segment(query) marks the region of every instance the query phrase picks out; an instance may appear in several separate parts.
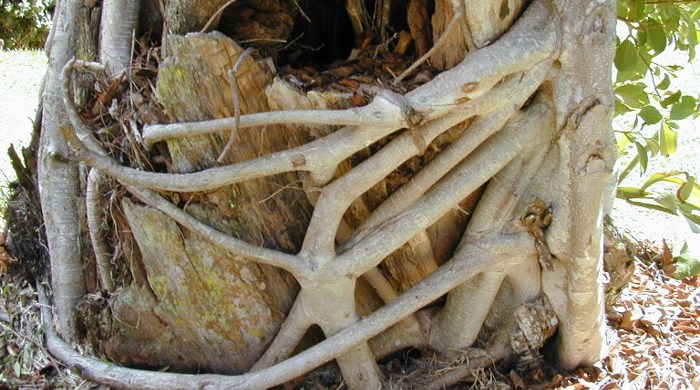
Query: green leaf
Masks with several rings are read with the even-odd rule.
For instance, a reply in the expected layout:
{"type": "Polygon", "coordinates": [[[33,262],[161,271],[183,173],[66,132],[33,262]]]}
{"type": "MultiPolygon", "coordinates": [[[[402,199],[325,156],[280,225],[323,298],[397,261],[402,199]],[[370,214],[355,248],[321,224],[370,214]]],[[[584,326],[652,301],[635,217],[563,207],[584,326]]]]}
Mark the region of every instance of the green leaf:
{"type": "Polygon", "coordinates": [[[662,121],[660,128],[659,135],[659,139],[660,149],[663,156],[667,157],[673,154],[675,154],[677,146],[677,133],[671,129],[666,121],[662,121]]]}
{"type": "Polygon", "coordinates": [[[622,154],[623,152],[630,143],[629,137],[625,134],[621,134],[621,133],[616,131],[614,134],[618,151],[618,154],[622,154]]]}
{"type": "Polygon", "coordinates": [[[695,49],[698,43],[698,38],[697,34],[698,34],[695,24],[690,21],[687,25],[686,38],[688,42],[689,46],[688,53],[689,51],[689,61],[692,61],[695,57],[695,49]]]}
{"type": "Polygon", "coordinates": [[[681,98],[679,102],[675,103],[671,109],[670,115],[670,119],[675,120],[680,120],[684,119],[688,117],[694,113],[697,105],[697,101],[693,97],[686,95],[681,98]]]}
{"type": "Polygon", "coordinates": [[[681,97],[681,91],[677,91],[669,96],[665,99],[660,102],[660,103],[663,108],[667,108],[671,105],[679,101],[681,97]]]}
{"type": "Polygon", "coordinates": [[[652,138],[645,138],[646,142],[646,147],[650,152],[650,156],[653,157],[657,155],[659,153],[660,149],[659,144],[657,140],[652,138]]]}
{"type": "Polygon", "coordinates": [[[655,124],[662,120],[663,118],[662,114],[653,106],[647,105],[642,108],[638,114],[647,125],[655,124]]]}
{"type": "Polygon", "coordinates": [[[700,274],[700,243],[700,236],[695,239],[685,241],[680,254],[675,258],[676,264],[676,271],[673,277],[680,279],[691,276],[700,274]]]}
{"type": "Polygon", "coordinates": [[[655,173],[651,175],[641,187],[641,189],[645,190],[650,186],[656,183],[663,181],[665,181],[671,176],[678,174],[678,172],[673,172],[671,173],[655,173]]]}
{"type": "Polygon", "coordinates": [[[677,7],[669,4],[663,4],[658,7],[662,10],[661,16],[662,14],[661,22],[667,27],[669,31],[678,31],[679,27],[680,19],[680,14],[677,7]]]}
{"type": "Polygon", "coordinates": [[[692,7],[691,19],[694,21],[696,21],[700,20],[700,3],[697,4],[692,7]]]}
{"type": "Polygon", "coordinates": [[[663,90],[667,89],[670,85],[670,79],[667,73],[664,75],[664,79],[656,86],[658,89],[663,90]]]}
{"type": "Polygon", "coordinates": [[[637,198],[642,198],[647,196],[647,193],[642,189],[634,187],[617,187],[617,197],[622,199],[637,198]]]}
{"type": "Polygon", "coordinates": [[[670,214],[675,215],[678,208],[678,204],[677,200],[674,196],[669,194],[655,199],[654,200],[665,209],[664,211],[670,214]]]}
{"type": "MultiPolygon", "coordinates": [[[[679,205],[681,208],[696,209],[700,210],[694,203],[697,203],[700,207],[700,185],[696,182],[694,177],[688,173],[683,171],[672,171],[674,172],[660,173],[653,173],[640,188],[644,190],[653,185],[660,182],[665,182],[674,184],[679,187],[683,186],[687,183],[691,183],[686,191],[690,190],[690,195],[686,198],[685,203],[679,205]]],[[[672,199],[679,199],[672,196],[668,195],[672,199]]]]}
{"type": "Polygon", "coordinates": [[[643,29],[638,29],[637,32],[636,36],[636,40],[638,47],[646,45],[648,37],[647,31],[643,29]]]}
{"type": "Polygon", "coordinates": [[[648,39],[646,43],[656,54],[660,54],[665,50],[667,42],[666,37],[666,33],[663,26],[659,23],[653,22],[647,30],[648,39]]]}
{"type": "Polygon", "coordinates": [[[687,182],[682,185],[681,186],[678,190],[677,192],[677,196],[680,201],[683,202],[687,201],[690,197],[693,191],[695,185],[695,181],[694,177],[690,176],[687,182]]]}
{"type": "Polygon", "coordinates": [[[633,111],[633,109],[625,105],[620,99],[616,98],[615,101],[615,107],[614,116],[616,117],[625,113],[633,111]]]}
{"type": "Polygon", "coordinates": [[[617,15],[620,18],[626,18],[628,17],[629,9],[625,3],[626,2],[620,1],[616,1],[617,15]]]}
{"type": "Polygon", "coordinates": [[[641,83],[636,83],[634,84],[627,84],[620,86],[615,89],[615,93],[619,96],[624,104],[632,108],[640,108],[648,104],[649,104],[649,97],[645,90],[645,84],[641,83]]]}
{"type": "Polygon", "coordinates": [[[637,149],[637,155],[642,172],[646,172],[647,167],[648,163],[648,152],[646,148],[640,143],[635,141],[635,145],[637,149]]]}
{"type": "Polygon", "coordinates": [[[635,19],[637,20],[641,20],[645,15],[644,8],[645,10],[645,0],[635,0],[635,19]]]}
{"type": "Polygon", "coordinates": [[[617,48],[614,60],[614,63],[619,72],[623,72],[631,69],[636,65],[638,56],[637,51],[635,44],[628,39],[622,42],[617,48]]]}

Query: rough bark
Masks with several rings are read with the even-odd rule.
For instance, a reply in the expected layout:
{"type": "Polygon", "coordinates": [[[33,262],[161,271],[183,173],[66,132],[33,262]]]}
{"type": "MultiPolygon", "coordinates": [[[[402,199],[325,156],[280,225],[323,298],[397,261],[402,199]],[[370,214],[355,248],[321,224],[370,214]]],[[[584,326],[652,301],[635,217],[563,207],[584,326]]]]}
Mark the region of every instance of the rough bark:
{"type": "MultiPolygon", "coordinates": [[[[188,233],[168,224],[168,220],[125,203],[127,219],[143,256],[148,282],[158,303],[152,310],[163,324],[176,332],[169,350],[197,350],[166,365],[179,364],[190,371],[204,366],[221,373],[239,373],[248,370],[262,354],[277,332],[285,314],[289,311],[296,289],[293,279],[276,268],[254,264],[241,265],[245,258],[233,257],[188,233]]],[[[197,202],[190,194],[172,194],[187,199],[187,210],[222,231],[258,245],[293,253],[298,249],[310,212],[296,177],[287,175],[244,183],[204,193],[197,202]]],[[[227,82],[226,74],[243,50],[226,37],[213,33],[185,37],[172,36],[169,42],[170,58],[161,66],[157,90],[158,100],[173,121],[184,121],[210,119],[233,115],[233,100],[228,88],[221,89],[227,82]],[[184,76],[199,75],[196,79],[184,76]]],[[[175,171],[186,172],[204,169],[217,164],[216,160],[228,138],[225,132],[171,141],[168,145],[175,171]]],[[[303,143],[307,139],[303,133],[294,133],[287,137],[270,137],[268,132],[278,134],[286,131],[283,126],[242,129],[223,163],[228,164],[303,143]]],[[[250,57],[242,66],[236,79],[243,93],[239,101],[242,113],[269,111],[266,101],[259,99],[271,75],[250,57]]],[[[144,364],[155,359],[165,364],[162,351],[155,351],[147,356],[135,349],[113,349],[112,358],[135,359],[144,364]]],[[[127,301],[119,307],[126,309],[127,301]]]]}

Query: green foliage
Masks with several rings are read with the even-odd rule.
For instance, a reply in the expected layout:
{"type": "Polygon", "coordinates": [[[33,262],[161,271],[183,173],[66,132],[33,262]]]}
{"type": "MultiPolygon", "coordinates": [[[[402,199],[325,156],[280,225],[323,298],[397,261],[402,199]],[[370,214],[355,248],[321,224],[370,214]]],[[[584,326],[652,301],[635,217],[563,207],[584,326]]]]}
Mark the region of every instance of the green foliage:
{"type": "Polygon", "coordinates": [[[675,262],[676,270],[673,277],[680,279],[690,276],[700,274],[700,236],[698,236],[698,240],[694,242],[687,241],[681,250],[680,255],[675,258],[675,262]]]}
{"type": "MultiPolygon", "coordinates": [[[[616,97],[615,116],[634,112],[635,118],[631,129],[618,129],[616,134],[620,152],[633,144],[636,155],[620,174],[619,184],[635,169],[639,168],[648,177],[645,183],[638,187],[618,187],[617,197],[636,205],[684,217],[693,230],[700,229],[700,188],[695,177],[687,172],[646,173],[650,159],[672,156],[676,153],[679,135],[682,131],[678,122],[688,118],[697,118],[700,113],[700,97],[687,94],[675,79],[682,65],[663,65],[656,61],[664,51],[677,50],[685,52],[689,62],[695,58],[700,28],[700,1],[646,0],[617,0],[618,28],[618,43],[613,64],[617,72],[614,87],[616,97]],[[660,184],[670,185],[676,189],[675,194],[665,194],[651,190],[660,184]]],[[[684,275],[700,272],[697,262],[681,257],[677,261],[685,260],[684,275]]],[[[686,257],[697,260],[686,253],[686,257]]]]}
{"type": "Polygon", "coordinates": [[[51,15],[53,11],[55,0],[0,0],[0,37],[4,42],[5,49],[21,49],[38,48],[42,47],[47,36],[51,22],[51,15]]]}

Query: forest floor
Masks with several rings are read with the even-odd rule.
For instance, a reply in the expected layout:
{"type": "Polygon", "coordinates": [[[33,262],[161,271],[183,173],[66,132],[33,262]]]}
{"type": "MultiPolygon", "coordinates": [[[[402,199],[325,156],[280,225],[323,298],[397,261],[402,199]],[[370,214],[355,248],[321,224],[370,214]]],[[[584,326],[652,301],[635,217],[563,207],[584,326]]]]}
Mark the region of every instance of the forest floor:
{"type": "MultiPolygon", "coordinates": [[[[617,200],[613,213],[614,222],[635,239],[640,253],[633,279],[624,291],[619,302],[608,310],[608,350],[603,360],[592,367],[566,372],[550,366],[520,367],[516,364],[503,364],[492,370],[475,375],[472,381],[459,388],[556,388],[591,389],[700,388],[700,279],[696,277],[677,280],[672,277],[671,259],[686,239],[696,239],[676,217],[639,209],[617,200]]],[[[0,273],[0,390],[17,388],[28,389],[89,389],[99,387],[71,374],[48,355],[42,345],[40,314],[34,291],[26,282],[0,273]]],[[[42,51],[0,51],[0,206],[4,208],[8,186],[14,175],[5,152],[11,143],[16,147],[27,146],[30,137],[40,82],[46,67],[46,57],[42,51]]],[[[700,177],[700,127],[697,121],[687,121],[679,138],[679,156],[671,160],[655,162],[648,171],[687,170],[700,177]]],[[[690,92],[697,94],[700,90],[696,68],[700,68],[700,62],[691,63],[681,76],[693,85],[690,92]]],[[[632,183],[644,180],[642,175],[629,175],[632,183]]],[[[628,124],[623,117],[616,126],[624,126],[628,124]]]]}

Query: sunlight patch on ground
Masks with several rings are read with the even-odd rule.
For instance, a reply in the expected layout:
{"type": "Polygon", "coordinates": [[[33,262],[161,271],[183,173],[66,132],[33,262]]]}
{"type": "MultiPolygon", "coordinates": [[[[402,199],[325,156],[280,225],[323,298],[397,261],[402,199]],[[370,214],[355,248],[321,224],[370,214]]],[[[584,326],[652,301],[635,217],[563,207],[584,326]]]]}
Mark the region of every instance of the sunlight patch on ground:
{"type": "Polygon", "coordinates": [[[32,130],[32,125],[39,99],[39,92],[41,81],[46,71],[47,61],[45,52],[36,50],[28,51],[9,50],[0,52],[0,179],[6,177],[11,180],[16,176],[7,156],[7,150],[11,144],[15,144],[15,148],[19,154],[20,148],[28,146],[32,130]]]}

